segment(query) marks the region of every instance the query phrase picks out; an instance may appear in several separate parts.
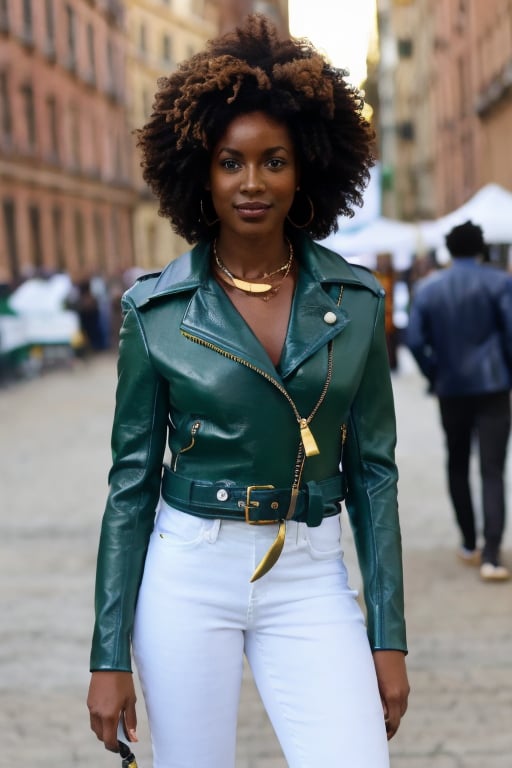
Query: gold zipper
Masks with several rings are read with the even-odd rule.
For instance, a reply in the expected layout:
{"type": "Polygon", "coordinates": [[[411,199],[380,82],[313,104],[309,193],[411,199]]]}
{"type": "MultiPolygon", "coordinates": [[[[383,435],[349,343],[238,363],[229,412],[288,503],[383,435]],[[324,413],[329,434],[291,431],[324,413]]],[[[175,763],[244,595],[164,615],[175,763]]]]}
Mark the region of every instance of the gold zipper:
{"type": "Polygon", "coordinates": [[[311,413],[307,418],[301,417],[293,400],[285,388],[275,379],[265,371],[250,363],[242,358],[198,337],[192,335],[182,330],[181,332],[183,336],[196,343],[206,347],[237,363],[241,364],[259,374],[276,387],[288,401],[292,408],[300,430],[301,438],[304,448],[306,456],[318,455],[319,451],[318,447],[309,427],[309,424],[323,401],[328,389],[332,375],[332,340],[329,344],[328,370],[326,379],[319,399],[311,413]]]}
{"type": "Polygon", "coordinates": [[[201,421],[195,421],[192,425],[190,432],[191,438],[190,443],[186,446],[180,449],[176,455],[175,459],[173,463],[173,471],[176,471],[178,460],[182,453],[189,451],[193,447],[195,443],[195,437],[201,425],[201,421]]]}
{"type": "MultiPolygon", "coordinates": [[[[316,414],[325,397],[332,378],[333,360],[333,344],[332,339],[328,344],[328,358],[327,375],[319,399],[310,414],[307,418],[301,417],[293,400],[285,388],[275,379],[265,371],[253,365],[244,359],[198,337],[192,335],[181,329],[182,335],[192,341],[208,348],[231,360],[247,367],[262,376],[279,390],[291,405],[300,430],[301,439],[305,454],[304,458],[316,455],[320,453],[314,437],[309,427],[310,423],[316,414]]],[[[344,288],[341,284],[336,304],[339,308],[341,304],[344,288]]]]}

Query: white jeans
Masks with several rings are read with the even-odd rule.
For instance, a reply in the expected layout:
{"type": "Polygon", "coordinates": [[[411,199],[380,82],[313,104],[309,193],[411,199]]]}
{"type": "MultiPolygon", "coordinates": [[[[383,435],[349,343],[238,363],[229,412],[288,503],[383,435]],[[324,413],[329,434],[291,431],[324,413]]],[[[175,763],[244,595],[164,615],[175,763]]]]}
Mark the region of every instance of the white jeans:
{"type": "Polygon", "coordinates": [[[137,606],[134,634],[134,654],[145,698],[153,745],[154,768],[233,768],[235,764],[236,730],[244,651],[263,702],[289,765],[293,768],[389,768],[389,759],[382,707],[362,613],[348,584],[342,553],[339,516],[326,518],[318,528],[307,528],[306,524],[289,522],[284,549],[275,567],[253,584],[248,580],[275,537],[278,526],[251,526],[239,521],[206,520],[175,510],[162,502],[150,543],[137,606]]]}

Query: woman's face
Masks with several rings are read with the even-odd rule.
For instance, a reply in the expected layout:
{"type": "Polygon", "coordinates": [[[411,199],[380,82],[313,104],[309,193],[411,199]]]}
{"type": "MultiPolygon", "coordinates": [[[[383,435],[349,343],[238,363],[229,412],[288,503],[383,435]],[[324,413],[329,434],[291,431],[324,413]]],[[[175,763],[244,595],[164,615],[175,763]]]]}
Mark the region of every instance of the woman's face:
{"type": "Polygon", "coordinates": [[[213,149],[210,166],[209,189],[221,227],[243,235],[255,234],[262,235],[282,232],[286,216],[292,204],[298,182],[298,170],[294,147],[287,125],[273,119],[261,111],[238,116],[230,123],[225,132],[213,149]]]}

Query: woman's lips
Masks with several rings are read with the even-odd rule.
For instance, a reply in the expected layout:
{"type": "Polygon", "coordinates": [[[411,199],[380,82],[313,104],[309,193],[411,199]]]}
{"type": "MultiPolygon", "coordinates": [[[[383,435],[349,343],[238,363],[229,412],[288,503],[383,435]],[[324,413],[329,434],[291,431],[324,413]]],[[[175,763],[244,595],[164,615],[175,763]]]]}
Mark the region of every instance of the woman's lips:
{"type": "Polygon", "coordinates": [[[241,204],[235,206],[236,211],[244,218],[258,218],[262,216],[269,210],[270,206],[267,204],[260,202],[253,202],[249,203],[245,203],[241,204]]]}

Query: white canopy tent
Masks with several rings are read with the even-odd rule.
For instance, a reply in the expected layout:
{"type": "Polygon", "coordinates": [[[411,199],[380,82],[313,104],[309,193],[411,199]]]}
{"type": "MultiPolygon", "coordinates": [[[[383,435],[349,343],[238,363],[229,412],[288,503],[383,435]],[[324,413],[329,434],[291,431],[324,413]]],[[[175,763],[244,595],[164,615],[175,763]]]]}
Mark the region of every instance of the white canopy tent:
{"type": "Polygon", "coordinates": [[[370,170],[370,180],[364,192],[364,205],[360,208],[355,208],[353,218],[338,217],[338,230],[320,243],[341,255],[349,261],[366,266],[371,269],[375,268],[377,255],[384,252],[391,253],[395,269],[400,270],[408,268],[420,244],[417,240],[421,234],[415,225],[393,220],[380,215],[381,205],[381,172],[380,163],[376,163],[370,170]]]}
{"type": "Polygon", "coordinates": [[[482,227],[487,244],[512,244],[512,193],[498,184],[490,183],[483,187],[467,202],[452,212],[434,221],[422,221],[415,224],[394,220],[381,216],[362,221],[360,226],[354,228],[344,219],[340,219],[340,229],[320,243],[340,254],[350,261],[374,268],[377,254],[387,252],[392,254],[394,267],[398,271],[407,269],[411,264],[416,254],[432,249],[437,251],[438,262],[444,263],[450,259],[445,246],[445,236],[453,227],[463,223],[469,219],[482,227]]]}
{"type": "Polygon", "coordinates": [[[416,225],[398,221],[379,216],[358,230],[352,231],[339,231],[322,241],[321,244],[340,254],[349,261],[359,263],[371,269],[375,268],[376,258],[379,253],[391,253],[395,270],[399,271],[407,269],[410,265],[416,252],[425,247],[420,229],[416,225]]]}
{"type": "Polygon", "coordinates": [[[80,328],[79,318],[76,312],[65,308],[65,302],[70,292],[72,284],[68,274],[56,274],[47,279],[39,278],[30,278],[19,286],[8,299],[9,306],[17,315],[0,318],[0,352],[13,348],[14,338],[17,346],[40,344],[70,344],[80,328]]]}
{"type": "Polygon", "coordinates": [[[445,236],[452,228],[469,220],[482,227],[485,241],[489,244],[512,244],[512,193],[498,184],[490,183],[481,188],[478,192],[459,208],[433,222],[421,222],[419,226],[423,236],[438,250],[441,262],[449,259],[445,246],[445,236]]]}

